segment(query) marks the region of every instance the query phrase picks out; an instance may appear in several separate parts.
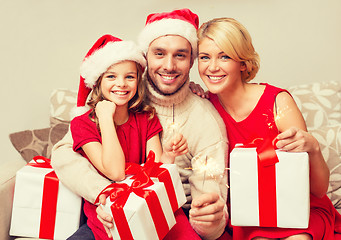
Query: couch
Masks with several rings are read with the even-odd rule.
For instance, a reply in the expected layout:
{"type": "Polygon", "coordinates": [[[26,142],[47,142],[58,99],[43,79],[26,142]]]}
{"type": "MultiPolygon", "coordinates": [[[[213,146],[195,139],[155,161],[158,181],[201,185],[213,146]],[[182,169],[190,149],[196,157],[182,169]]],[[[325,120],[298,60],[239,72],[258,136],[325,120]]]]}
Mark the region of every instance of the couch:
{"type": "MultiPolygon", "coordinates": [[[[329,81],[330,82],[312,83],[287,87],[301,110],[307,124],[308,129],[315,137],[319,142],[325,159],[330,171],[330,181],[327,195],[331,200],[337,210],[341,213],[341,82],[329,81]]],[[[36,155],[41,155],[50,157],[52,146],[64,136],[68,129],[70,118],[69,113],[76,101],[76,91],[72,91],[67,89],[58,89],[52,92],[50,99],[50,127],[39,129],[22,131],[10,134],[10,139],[14,147],[22,156],[5,163],[0,169],[0,240],[15,239],[9,236],[9,232],[13,194],[15,178],[15,173],[36,155]]]]}

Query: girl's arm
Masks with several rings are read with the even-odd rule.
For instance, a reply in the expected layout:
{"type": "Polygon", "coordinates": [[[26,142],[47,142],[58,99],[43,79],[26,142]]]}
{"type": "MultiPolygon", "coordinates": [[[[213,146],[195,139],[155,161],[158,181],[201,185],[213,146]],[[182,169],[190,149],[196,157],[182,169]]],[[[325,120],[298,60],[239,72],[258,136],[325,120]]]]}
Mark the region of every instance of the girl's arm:
{"type": "MultiPolygon", "coordinates": [[[[311,193],[318,197],[323,197],[327,192],[329,181],[329,170],[325,161],[322,155],[318,141],[310,134],[308,133],[304,119],[293,98],[286,92],[282,92],[277,95],[276,100],[277,108],[276,125],[281,133],[277,137],[278,141],[276,146],[282,150],[296,152],[307,152],[309,156],[310,166],[310,189],[311,193]]],[[[276,112],[275,108],[274,112],[276,112]]]]}
{"type": "Polygon", "coordinates": [[[159,134],[157,134],[147,141],[147,155],[150,150],[151,150],[155,152],[156,161],[159,161],[163,163],[174,163],[175,159],[175,157],[180,155],[185,154],[188,152],[188,148],[186,139],[184,138],[182,134],[176,134],[172,139],[168,141],[162,149],[159,134]]]}
{"type": "Polygon", "coordinates": [[[110,179],[114,181],[119,181],[125,179],[125,157],[120,143],[117,135],[113,117],[115,112],[116,105],[109,101],[101,101],[96,106],[96,113],[99,120],[99,126],[101,131],[102,143],[96,142],[91,142],[83,145],[82,148],[87,155],[90,160],[97,169],[110,179]]]}

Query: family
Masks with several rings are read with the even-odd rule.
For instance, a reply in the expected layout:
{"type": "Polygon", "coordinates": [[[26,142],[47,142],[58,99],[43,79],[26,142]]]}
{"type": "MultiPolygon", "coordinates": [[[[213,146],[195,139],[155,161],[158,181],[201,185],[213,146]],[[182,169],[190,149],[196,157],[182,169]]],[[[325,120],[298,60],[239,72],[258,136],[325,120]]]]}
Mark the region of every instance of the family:
{"type": "Polygon", "coordinates": [[[97,198],[104,204],[106,196],[100,192],[112,182],[124,179],[126,162],[143,163],[149,151],[154,151],[157,161],[177,164],[188,202],[175,213],[177,223],[164,239],[303,239],[334,239],[334,228],[336,211],[326,195],[329,179],[329,172],[316,139],[307,132],[304,120],[292,97],[287,91],[268,84],[255,84],[249,83],[257,74],[259,67],[259,57],[254,48],[248,30],[233,18],[216,18],[204,23],[199,27],[199,17],[188,9],[180,9],[175,11],[149,14],[145,26],[139,35],[138,44],[109,35],[100,37],[86,55],[81,65],[76,114],[70,125],[70,130],[64,138],[53,147],[52,164],[61,182],[84,199],[84,212],[87,217],[87,223],[81,226],[69,239],[111,239],[109,228],[113,227],[112,218],[94,203],[97,198]],[[276,147],[285,151],[307,152],[310,160],[310,219],[308,229],[294,229],[232,226],[229,220],[228,176],[227,170],[229,154],[236,144],[263,137],[270,137],[274,140],[276,147]],[[200,77],[209,90],[208,97],[198,85],[189,82],[189,72],[197,57],[200,77]],[[206,157],[207,164],[218,169],[208,176],[198,170],[198,164],[206,157]],[[277,113],[281,113],[281,117],[277,119],[277,113]]]}

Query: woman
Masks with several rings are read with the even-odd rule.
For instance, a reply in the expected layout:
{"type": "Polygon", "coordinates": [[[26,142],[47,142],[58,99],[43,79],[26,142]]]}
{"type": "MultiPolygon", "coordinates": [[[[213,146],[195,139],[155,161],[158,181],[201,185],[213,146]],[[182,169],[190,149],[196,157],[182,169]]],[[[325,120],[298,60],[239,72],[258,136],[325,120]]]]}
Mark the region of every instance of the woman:
{"type": "Polygon", "coordinates": [[[255,52],[249,32],[236,20],[229,18],[217,18],[204,23],[198,30],[199,45],[198,66],[200,76],[210,92],[208,96],[222,117],[225,123],[229,139],[231,152],[236,143],[242,143],[257,138],[271,137],[276,140],[276,147],[284,151],[299,152],[307,152],[310,160],[310,189],[311,195],[310,199],[311,209],[308,229],[293,229],[231,226],[233,233],[233,239],[303,239],[334,239],[334,226],[336,210],[326,195],[329,181],[329,170],[324,160],[317,140],[307,132],[306,126],[302,115],[290,94],[285,90],[266,84],[255,84],[249,83],[257,74],[259,67],[259,55],[255,52]]]}

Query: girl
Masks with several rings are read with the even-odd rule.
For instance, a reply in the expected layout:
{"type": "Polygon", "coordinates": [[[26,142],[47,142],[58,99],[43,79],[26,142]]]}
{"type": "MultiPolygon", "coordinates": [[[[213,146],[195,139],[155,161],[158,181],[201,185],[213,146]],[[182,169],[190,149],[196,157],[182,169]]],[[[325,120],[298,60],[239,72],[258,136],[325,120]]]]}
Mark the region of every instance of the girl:
{"type": "Polygon", "coordinates": [[[307,132],[306,126],[303,118],[291,95],[285,90],[266,84],[255,84],[249,83],[255,76],[259,68],[259,56],[255,51],[248,31],[236,20],[229,18],[217,18],[203,24],[198,31],[198,66],[200,76],[210,92],[209,98],[224,120],[230,144],[230,152],[236,143],[242,143],[247,140],[269,136],[274,139],[278,140],[276,147],[285,151],[302,152],[307,152],[310,160],[310,177],[311,207],[310,220],[308,229],[292,229],[249,227],[231,227],[233,231],[233,239],[314,239],[334,239],[334,222],[336,211],[326,195],[329,181],[329,171],[321,153],[317,140],[307,132]]]}
{"type": "MultiPolygon", "coordinates": [[[[124,180],[125,174],[125,162],[143,163],[149,150],[155,151],[156,160],[173,164],[175,156],[187,153],[187,143],[180,133],[165,145],[163,152],[159,137],[162,128],[153,108],[143,102],[144,88],[141,78],[146,62],[142,53],[133,42],[121,40],[110,35],[105,35],[98,40],[88,53],[81,66],[81,79],[77,103],[78,109],[83,110],[87,97],[92,90],[91,98],[88,102],[90,109],[83,114],[74,118],[71,122],[71,131],[74,142],[73,149],[86,157],[101,174],[114,181],[124,180]]],[[[82,237],[81,239],[109,239],[102,225],[98,220],[96,214],[96,206],[85,200],[84,211],[88,218],[87,225],[78,231],[89,231],[89,227],[93,234],[89,233],[87,238],[82,237]]]]}

